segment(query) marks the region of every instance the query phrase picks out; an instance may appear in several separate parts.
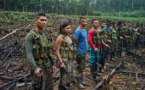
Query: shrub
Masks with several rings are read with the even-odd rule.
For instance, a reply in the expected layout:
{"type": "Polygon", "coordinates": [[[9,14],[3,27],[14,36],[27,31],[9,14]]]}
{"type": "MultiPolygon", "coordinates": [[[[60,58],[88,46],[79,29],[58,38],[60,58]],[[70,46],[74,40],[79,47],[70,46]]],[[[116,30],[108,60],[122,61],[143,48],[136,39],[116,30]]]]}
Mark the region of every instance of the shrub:
{"type": "Polygon", "coordinates": [[[4,21],[1,17],[0,19],[0,23],[3,23],[4,21]]]}
{"type": "Polygon", "coordinates": [[[102,16],[102,13],[100,12],[95,12],[97,11],[93,12],[93,15],[96,16],[102,16]]]}

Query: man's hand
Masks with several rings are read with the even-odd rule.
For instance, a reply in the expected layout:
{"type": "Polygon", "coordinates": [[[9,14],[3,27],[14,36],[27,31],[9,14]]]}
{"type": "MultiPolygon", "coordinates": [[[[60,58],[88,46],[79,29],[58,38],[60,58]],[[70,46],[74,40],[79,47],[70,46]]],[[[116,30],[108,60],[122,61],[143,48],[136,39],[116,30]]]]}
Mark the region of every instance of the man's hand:
{"type": "Polygon", "coordinates": [[[140,35],[140,33],[135,33],[138,35],[140,35]]]}
{"type": "Polygon", "coordinates": [[[111,40],[107,40],[108,43],[111,43],[111,40]]]}
{"type": "Polygon", "coordinates": [[[104,45],[106,46],[104,47],[109,48],[109,45],[107,44],[104,45]]]}
{"type": "Polygon", "coordinates": [[[61,64],[60,62],[60,66],[62,69],[66,69],[66,67],[63,61],[61,64]]]}
{"type": "Polygon", "coordinates": [[[122,35],[121,37],[120,35],[120,39],[123,39],[122,35]]]}
{"type": "Polygon", "coordinates": [[[57,66],[52,66],[53,72],[55,72],[57,68],[55,67],[57,66]]]}
{"type": "Polygon", "coordinates": [[[98,50],[98,48],[94,48],[94,51],[97,52],[98,50]]]}
{"type": "Polygon", "coordinates": [[[43,73],[41,69],[39,68],[37,68],[35,72],[35,74],[39,77],[41,77],[43,73]]]}

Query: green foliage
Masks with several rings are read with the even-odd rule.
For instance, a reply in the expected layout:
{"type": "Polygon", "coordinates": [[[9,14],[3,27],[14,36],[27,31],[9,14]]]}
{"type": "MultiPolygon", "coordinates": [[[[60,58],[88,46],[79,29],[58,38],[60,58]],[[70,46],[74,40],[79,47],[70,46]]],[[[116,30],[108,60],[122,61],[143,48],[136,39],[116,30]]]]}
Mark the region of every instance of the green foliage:
{"type": "Polygon", "coordinates": [[[20,22],[21,21],[29,20],[28,19],[26,16],[22,15],[19,17],[20,22]]]}
{"type": "Polygon", "coordinates": [[[102,16],[102,13],[98,11],[99,12],[93,12],[93,15],[96,16],[102,16]]]}
{"type": "Polygon", "coordinates": [[[5,23],[10,23],[12,21],[9,19],[5,19],[5,23]]]}
{"type": "MultiPolygon", "coordinates": [[[[10,11],[10,10],[14,11],[29,12],[39,12],[52,13],[56,14],[73,15],[86,15],[103,16],[114,16],[131,17],[145,17],[145,0],[0,0],[1,5],[1,9],[0,10],[6,10],[10,11]]],[[[24,17],[22,17],[21,20],[26,20],[26,18],[24,17]]]]}
{"type": "Polygon", "coordinates": [[[14,21],[23,21],[28,20],[28,17],[23,15],[20,15],[19,17],[15,15],[13,18],[14,18],[14,21]]]}
{"type": "Polygon", "coordinates": [[[107,16],[85,16],[88,17],[91,19],[95,18],[103,20],[118,20],[121,21],[119,20],[123,21],[136,22],[145,23],[145,18],[139,18],[125,17],[121,17],[107,16]]]}
{"type": "Polygon", "coordinates": [[[10,23],[12,21],[10,19],[6,19],[0,18],[0,23],[10,23]]]}
{"type": "Polygon", "coordinates": [[[4,21],[1,17],[0,19],[0,23],[3,23],[4,21]]]}

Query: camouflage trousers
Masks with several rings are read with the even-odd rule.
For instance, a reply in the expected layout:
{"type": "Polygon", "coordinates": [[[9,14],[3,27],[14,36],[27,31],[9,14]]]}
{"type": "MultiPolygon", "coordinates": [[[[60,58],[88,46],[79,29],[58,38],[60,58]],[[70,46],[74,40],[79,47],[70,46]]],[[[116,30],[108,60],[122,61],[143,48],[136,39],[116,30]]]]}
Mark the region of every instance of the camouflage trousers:
{"type": "Polygon", "coordinates": [[[74,61],[72,60],[65,60],[64,62],[66,66],[66,69],[61,69],[60,67],[60,73],[59,84],[59,88],[58,86],[59,90],[67,90],[65,89],[71,87],[70,84],[71,80],[72,81],[74,77],[74,61]]]}
{"type": "Polygon", "coordinates": [[[85,54],[78,54],[76,58],[76,68],[75,73],[76,77],[81,77],[85,69],[86,63],[85,55],[86,56],[85,54]]]}
{"type": "Polygon", "coordinates": [[[40,65],[42,66],[38,65],[42,70],[43,74],[41,77],[38,77],[34,72],[33,70],[32,72],[32,88],[31,86],[30,90],[53,90],[53,78],[52,73],[53,75],[52,69],[52,65],[51,67],[50,62],[47,63],[40,65]],[[47,64],[49,63],[49,65],[47,64]]]}

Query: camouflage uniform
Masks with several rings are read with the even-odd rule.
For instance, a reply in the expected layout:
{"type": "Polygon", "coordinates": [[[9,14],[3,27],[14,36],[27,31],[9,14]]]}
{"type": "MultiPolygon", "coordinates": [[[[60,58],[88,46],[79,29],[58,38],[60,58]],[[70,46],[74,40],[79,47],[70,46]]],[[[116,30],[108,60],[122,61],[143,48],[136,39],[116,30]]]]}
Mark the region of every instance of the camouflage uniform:
{"type": "Polygon", "coordinates": [[[110,26],[107,32],[107,34],[108,38],[106,38],[112,42],[107,44],[109,44],[109,46],[110,46],[108,55],[110,55],[110,60],[114,59],[113,58],[112,54],[113,50],[114,46],[113,48],[112,38],[113,32],[113,28],[111,27],[110,26]]]}
{"type": "Polygon", "coordinates": [[[74,41],[73,43],[71,38],[68,40],[65,39],[63,35],[60,36],[63,38],[63,41],[61,45],[60,51],[61,57],[67,68],[65,69],[67,70],[63,69],[60,68],[60,79],[59,86],[59,90],[71,90],[70,82],[74,77],[74,61],[76,54],[76,45],[74,41]]]}
{"type": "MultiPolygon", "coordinates": [[[[100,61],[101,67],[100,66],[99,71],[101,74],[104,66],[106,66],[104,65],[108,63],[108,62],[109,48],[107,48],[103,45],[101,45],[100,53],[101,53],[100,57],[100,61]]],[[[102,31],[100,35],[101,37],[101,41],[102,41],[108,44],[107,40],[108,42],[108,33],[104,31],[102,31]]]]}
{"type": "Polygon", "coordinates": [[[32,78],[32,86],[34,86],[30,89],[33,90],[53,90],[53,84],[52,80],[53,82],[52,76],[53,72],[52,70],[53,60],[52,56],[49,54],[53,54],[50,51],[52,47],[50,46],[53,46],[51,42],[53,41],[49,39],[48,39],[45,33],[43,32],[38,32],[34,29],[30,31],[27,35],[25,39],[25,46],[27,58],[29,65],[30,63],[32,78]],[[37,68],[41,68],[43,73],[44,74],[40,77],[39,77],[34,73],[37,68]]]}
{"type": "Polygon", "coordinates": [[[120,57],[121,55],[123,45],[123,41],[124,40],[120,39],[120,35],[123,39],[124,37],[124,35],[123,28],[119,26],[117,29],[117,37],[118,41],[117,44],[118,44],[116,48],[116,50],[119,55],[120,57]]]}
{"type": "Polygon", "coordinates": [[[128,48],[128,43],[129,39],[125,37],[125,35],[128,36],[128,30],[129,30],[127,26],[126,26],[122,27],[122,29],[123,33],[122,31],[123,35],[123,39],[124,37],[123,42],[123,48],[124,46],[127,50],[128,48]]]}
{"type": "Polygon", "coordinates": [[[112,34],[111,43],[112,41],[111,46],[111,57],[114,58],[115,58],[115,56],[117,45],[117,33],[115,29],[115,28],[112,27],[111,30],[112,34]]]}

